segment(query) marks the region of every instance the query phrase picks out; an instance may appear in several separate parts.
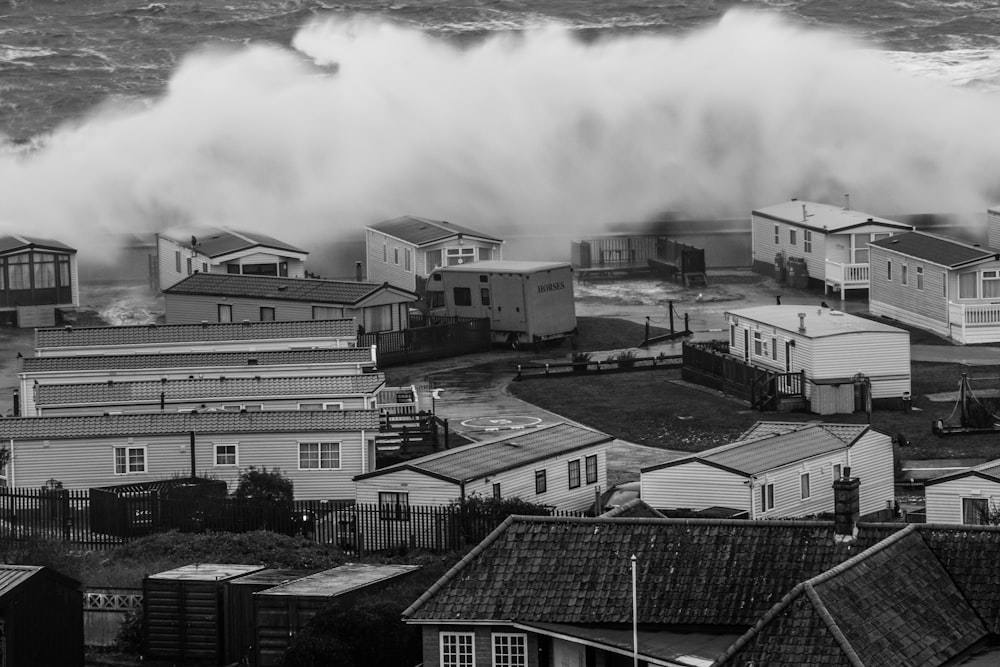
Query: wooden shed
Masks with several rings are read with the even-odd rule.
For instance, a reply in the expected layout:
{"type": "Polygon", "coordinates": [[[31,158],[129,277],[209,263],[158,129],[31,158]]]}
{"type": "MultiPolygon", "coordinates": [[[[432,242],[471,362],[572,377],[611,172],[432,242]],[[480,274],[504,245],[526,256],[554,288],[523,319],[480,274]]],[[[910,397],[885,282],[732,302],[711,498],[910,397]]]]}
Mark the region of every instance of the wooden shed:
{"type": "Polygon", "coordinates": [[[84,665],[83,597],[80,583],[47,567],[39,566],[1,564],[0,569],[0,666],[45,666],[73,667],[84,665]]]}
{"type": "Polygon", "coordinates": [[[393,583],[399,578],[417,571],[421,567],[416,565],[382,565],[349,563],[258,592],[253,594],[256,622],[257,667],[279,667],[292,637],[306,626],[308,621],[334,600],[348,600],[362,593],[369,592],[393,583]]]}
{"type": "Polygon", "coordinates": [[[223,629],[226,620],[223,599],[225,585],[232,580],[264,569],[263,565],[217,564],[201,564],[184,566],[145,577],[143,581],[144,653],[147,658],[177,661],[197,665],[221,665],[224,657],[223,629]]]}
{"type": "Polygon", "coordinates": [[[224,608],[225,626],[224,630],[225,662],[230,663],[256,665],[256,620],[254,608],[254,593],[292,582],[316,572],[312,570],[270,568],[228,580],[224,588],[224,608]]]}
{"type": "Polygon", "coordinates": [[[812,411],[821,414],[849,413],[867,410],[869,398],[890,408],[901,407],[902,397],[911,391],[910,346],[909,332],[881,322],[822,307],[811,307],[800,305],[772,305],[729,311],[725,315],[729,326],[729,353],[749,365],[780,373],[804,373],[804,391],[812,411]]]}

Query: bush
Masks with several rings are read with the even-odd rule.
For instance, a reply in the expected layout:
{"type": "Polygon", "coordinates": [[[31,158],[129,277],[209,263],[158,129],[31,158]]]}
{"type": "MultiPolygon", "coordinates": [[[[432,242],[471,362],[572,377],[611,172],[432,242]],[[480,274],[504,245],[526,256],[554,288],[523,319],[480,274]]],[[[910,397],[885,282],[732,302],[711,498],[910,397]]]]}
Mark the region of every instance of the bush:
{"type": "Polygon", "coordinates": [[[124,619],[119,627],[114,643],[114,647],[117,651],[128,654],[140,654],[142,651],[144,630],[142,606],[131,611],[127,612],[124,619]]]}
{"type": "Polygon", "coordinates": [[[638,355],[633,350],[627,350],[619,353],[608,358],[607,362],[616,362],[619,368],[630,368],[634,366],[638,355]]]}
{"type": "Polygon", "coordinates": [[[241,499],[266,501],[290,505],[294,499],[293,482],[287,478],[276,468],[270,471],[265,468],[258,469],[251,465],[245,472],[241,473],[234,497],[241,499]]]}

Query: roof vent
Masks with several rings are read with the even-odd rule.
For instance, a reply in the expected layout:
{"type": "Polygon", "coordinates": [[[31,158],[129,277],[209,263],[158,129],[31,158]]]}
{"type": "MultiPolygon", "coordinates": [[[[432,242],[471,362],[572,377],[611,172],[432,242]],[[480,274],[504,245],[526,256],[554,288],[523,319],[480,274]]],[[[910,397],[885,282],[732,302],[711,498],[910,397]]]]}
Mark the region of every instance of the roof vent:
{"type": "Polygon", "coordinates": [[[73,331],[73,327],[71,325],[67,325],[63,328],[67,331],[73,331]]]}
{"type": "Polygon", "coordinates": [[[207,327],[208,322],[206,321],[208,320],[203,320],[202,319],[201,324],[203,327],[207,327]]]}
{"type": "Polygon", "coordinates": [[[867,222],[872,223],[874,222],[874,219],[871,217],[870,216],[867,220],[867,222]]]}
{"type": "Polygon", "coordinates": [[[806,313],[798,313],[799,322],[799,326],[798,331],[801,333],[805,333],[806,329],[804,321],[806,316],[806,313]]]}
{"type": "Polygon", "coordinates": [[[249,319],[246,319],[242,320],[242,322],[244,325],[248,325],[250,324],[250,320],[249,319]]]}
{"type": "Polygon", "coordinates": [[[248,358],[247,361],[247,365],[258,365],[258,359],[256,358],[248,358]]]}

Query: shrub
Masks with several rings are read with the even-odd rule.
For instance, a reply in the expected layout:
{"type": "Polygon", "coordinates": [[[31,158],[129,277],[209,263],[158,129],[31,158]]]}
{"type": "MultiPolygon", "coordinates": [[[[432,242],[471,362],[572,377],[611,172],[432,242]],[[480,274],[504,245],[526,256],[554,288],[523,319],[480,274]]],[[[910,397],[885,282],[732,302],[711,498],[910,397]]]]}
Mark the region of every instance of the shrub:
{"type": "Polygon", "coordinates": [[[619,368],[629,368],[633,367],[637,358],[637,354],[631,350],[627,350],[619,353],[608,358],[608,362],[616,362],[619,368]]]}
{"type": "Polygon", "coordinates": [[[276,468],[270,471],[265,468],[258,469],[251,465],[245,472],[241,473],[234,497],[241,499],[266,501],[284,504],[291,504],[294,497],[293,482],[287,478],[276,468]]]}
{"type": "Polygon", "coordinates": [[[119,627],[114,643],[114,647],[117,651],[128,654],[140,654],[142,650],[144,629],[143,622],[143,612],[141,606],[126,613],[124,619],[119,627]]]}
{"type": "Polygon", "coordinates": [[[581,371],[586,370],[592,358],[591,353],[581,352],[574,352],[571,357],[574,370],[577,371],[581,371]]]}

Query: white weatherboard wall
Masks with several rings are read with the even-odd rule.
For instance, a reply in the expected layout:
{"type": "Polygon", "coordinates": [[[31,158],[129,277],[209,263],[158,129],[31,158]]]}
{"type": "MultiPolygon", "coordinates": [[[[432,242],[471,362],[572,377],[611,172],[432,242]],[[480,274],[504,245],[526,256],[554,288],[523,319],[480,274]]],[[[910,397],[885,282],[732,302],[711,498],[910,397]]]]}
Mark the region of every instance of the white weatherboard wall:
{"type": "Polygon", "coordinates": [[[260,409],[265,411],[284,410],[301,410],[304,403],[312,404],[321,403],[327,406],[323,409],[336,410],[376,409],[376,397],[373,395],[344,397],[335,396],[288,398],[263,397],[259,398],[195,398],[183,400],[167,399],[162,411],[159,401],[120,404],[112,403],[97,403],[82,405],[61,405],[52,407],[29,405],[21,416],[41,416],[98,415],[108,412],[125,414],[163,412],[184,412],[196,409],[201,410],[222,410],[224,406],[245,406],[252,410],[260,409]]]}
{"type": "MultiPolygon", "coordinates": [[[[348,500],[355,498],[353,477],[366,471],[366,433],[362,431],[310,433],[195,434],[196,475],[226,481],[232,492],[241,472],[251,465],[259,468],[278,469],[293,482],[295,499],[348,500]],[[299,442],[340,442],[340,468],[335,470],[299,470],[299,442]],[[214,456],[214,444],[237,444],[237,466],[216,466],[214,456]]],[[[189,433],[166,435],[122,437],[118,436],[88,439],[16,440],[6,445],[12,448],[12,462],[8,469],[8,484],[12,486],[40,488],[50,479],[56,479],[70,490],[167,479],[190,474],[189,433]],[[114,471],[114,447],[146,447],[146,473],[117,475],[114,471]]]]}
{"type": "Polygon", "coordinates": [[[991,506],[1000,505],[1000,483],[982,478],[974,475],[970,475],[932,485],[925,486],[926,520],[929,523],[961,524],[963,520],[963,498],[986,499],[991,506]]]}
{"type": "Polygon", "coordinates": [[[640,481],[641,487],[640,495],[644,502],[655,508],[664,509],[688,508],[698,510],[714,506],[727,507],[749,511],[750,491],[746,476],[697,461],[641,473],[640,481]]]}

